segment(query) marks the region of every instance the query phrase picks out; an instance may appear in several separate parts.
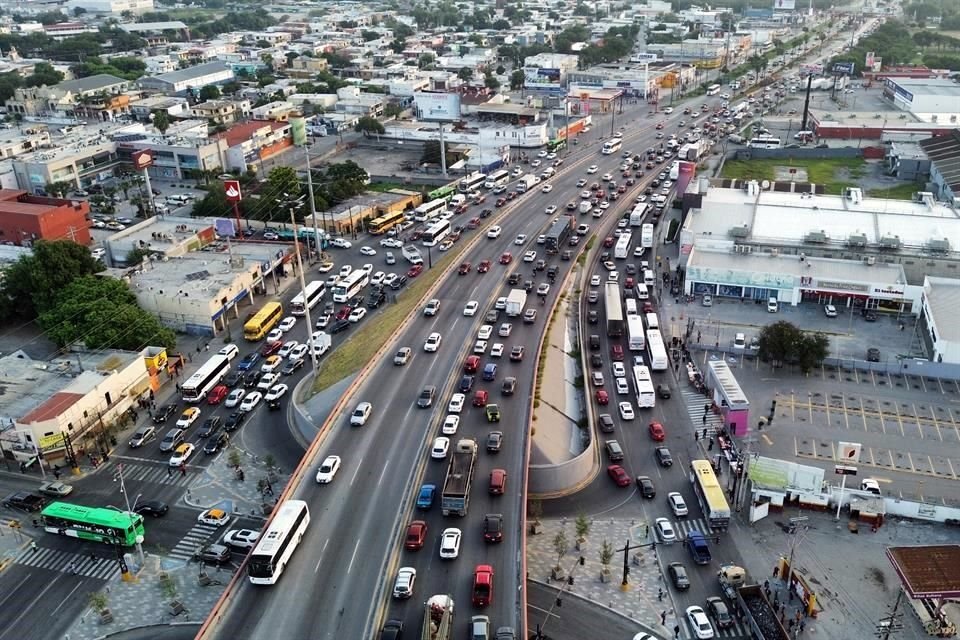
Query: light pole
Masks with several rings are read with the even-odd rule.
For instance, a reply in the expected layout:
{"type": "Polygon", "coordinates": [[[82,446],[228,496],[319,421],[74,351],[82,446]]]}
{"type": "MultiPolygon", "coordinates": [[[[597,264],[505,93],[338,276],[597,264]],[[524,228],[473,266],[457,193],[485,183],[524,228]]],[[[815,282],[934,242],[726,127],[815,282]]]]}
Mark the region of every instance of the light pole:
{"type": "MultiPolygon", "coordinates": [[[[114,477],[114,481],[120,483],[120,491],[123,495],[125,501],[127,514],[133,518],[134,513],[131,507],[123,476],[123,463],[119,463],[117,469],[116,475],[114,477]]],[[[137,534],[136,541],[136,545],[139,563],[142,568],[145,563],[144,552],[142,547],[143,537],[142,535],[137,534]]],[[[139,494],[133,503],[135,505],[140,496],[139,494]]]]}

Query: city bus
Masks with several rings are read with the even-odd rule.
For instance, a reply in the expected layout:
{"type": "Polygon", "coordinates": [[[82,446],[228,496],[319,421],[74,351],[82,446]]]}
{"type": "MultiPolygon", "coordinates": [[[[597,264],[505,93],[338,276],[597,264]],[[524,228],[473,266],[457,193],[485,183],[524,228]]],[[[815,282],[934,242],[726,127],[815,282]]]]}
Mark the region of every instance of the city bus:
{"type": "Polygon", "coordinates": [[[566,148],[567,146],[567,140],[564,138],[560,138],[551,140],[547,144],[547,151],[556,153],[566,148]]]}
{"type": "Polygon", "coordinates": [[[433,219],[446,212],[446,205],[448,198],[441,198],[432,200],[417,207],[414,211],[414,220],[418,222],[425,222],[433,219]]]}
{"type": "Polygon", "coordinates": [[[449,220],[440,220],[432,225],[422,236],[422,244],[427,247],[433,247],[438,245],[451,231],[451,226],[449,220]]]}
{"type": "Polygon", "coordinates": [[[654,371],[665,371],[668,367],[668,361],[665,346],[660,332],[656,329],[647,329],[647,347],[650,359],[650,368],[654,371]]]}
{"type": "Polygon", "coordinates": [[[206,399],[208,392],[222,381],[229,371],[230,367],[229,357],[217,354],[212,357],[198,370],[183,383],[181,389],[181,394],[184,401],[192,403],[199,403],[206,399]]]}
{"type": "Polygon", "coordinates": [[[277,510],[266,530],[260,537],[256,546],[252,552],[247,566],[250,582],[259,585],[270,585],[275,584],[283,572],[292,555],[304,536],[310,521],[310,513],[306,502],[297,500],[287,500],[277,510]]]}
{"type": "Polygon", "coordinates": [[[610,155],[615,153],[619,151],[622,146],[622,139],[618,138],[614,138],[603,143],[602,154],[606,155],[610,155]]]}
{"type": "Polygon", "coordinates": [[[369,281],[369,274],[361,268],[353,271],[348,275],[340,280],[332,289],[332,297],[334,302],[343,303],[361,293],[367,285],[369,281]]]}
{"type": "Polygon", "coordinates": [[[721,85],[717,84],[712,84],[707,88],[706,93],[707,96],[710,96],[719,94],[721,89],[721,85]]]}
{"type": "Polygon", "coordinates": [[[477,190],[486,183],[487,176],[480,172],[476,172],[462,179],[459,183],[458,188],[461,193],[468,193],[472,191],[477,190]]]}
{"type": "Polygon", "coordinates": [[[313,309],[316,304],[320,302],[325,295],[326,291],[326,284],[322,281],[311,281],[306,286],[305,291],[298,294],[291,302],[291,313],[295,316],[305,316],[307,309],[313,309]]]}
{"type": "Polygon", "coordinates": [[[614,257],[617,259],[625,259],[629,257],[629,249],[632,239],[632,235],[628,233],[619,236],[614,249],[614,257]]]}
{"type": "Polygon", "coordinates": [[[498,170],[487,176],[483,186],[487,189],[493,189],[499,186],[508,184],[510,180],[510,175],[508,170],[498,170]]]}
{"type": "Polygon", "coordinates": [[[374,235],[381,235],[388,232],[392,228],[398,224],[402,223],[405,219],[405,210],[396,210],[398,211],[388,212],[370,221],[367,226],[368,232],[374,235]]]}
{"type": "Polygon", "coordinates": [[[656,396],[655,389],[649,369],[645,366],[641,365],[637,365],[633,367],[634,381],[637,395],[638,407],[643,408],[654,408],[656,401],[656,396]]]}
{"type": "Polygon", "coordinates": [[[747,146],[751,148],[772,149],[778,149],[781,145],[781,140],[773,136],[765,135],[757,135],[750,139],[747,146]]]}
{"type": "Polygon", "coordinates": [[[710,461],[704,460],[692,460],[690,467],[690,479],[703,513],[708,523],[711,528],[724,530],[728,528],[731,514],[722,487],[717,479],[710,461]]]}
{"type": "Polygon", "coordinates": [[[605,310],[607,322],[607,333],[608,337],[618,338],[623,336],[624,326],[624,317],[621,300],[620,285],[616,282],[607,282],[605,289],[605,310]]]}
{"type": "Polygon", "coordinates": [[[42,510],[41,514],[44,530],[49,533],[114,545],[131,546],[136,544],[137,538],[144,536],[144,519],[142,515],[111,508],[98,508],[60,502],[53,502],[42,510]]]}
{"type": "Polygon", "coordinates": [[[440,199],[447,199],[451,196],[456,193],[457,189],[455,185],[445,185],[447,186],[440,187],[427,193],[427,200],[430,201],[440,199]]]}
{"type": "Polygon", "coordinates": [[[280,320],[283,314],[283,309],[281,303],[277,302],[268,302],[252,317],[244,324],[244,336],[247,341],[258,341],[264,337],[280,320]]]}

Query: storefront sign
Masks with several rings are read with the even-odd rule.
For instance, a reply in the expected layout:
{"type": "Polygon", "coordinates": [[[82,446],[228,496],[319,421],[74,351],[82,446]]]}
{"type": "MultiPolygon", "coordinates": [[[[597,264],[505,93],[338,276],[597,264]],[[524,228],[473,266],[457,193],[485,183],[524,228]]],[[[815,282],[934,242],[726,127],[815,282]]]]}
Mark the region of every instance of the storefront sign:
{"type": "Polygon", "coordinates": [[[869,293],[870,289],[866,285],[837,281],[828,281],[820,279],[822,280],[817,280],[815,285],[817,288],[862,293],[869,293]]]}
{"type": "Polygon", "coordinates": [[[893,286],[882,286],[880,287],[873,287],[872,294],[876,296],[880,296],[902,298],[905,294],[904,289],[893,286]]]}

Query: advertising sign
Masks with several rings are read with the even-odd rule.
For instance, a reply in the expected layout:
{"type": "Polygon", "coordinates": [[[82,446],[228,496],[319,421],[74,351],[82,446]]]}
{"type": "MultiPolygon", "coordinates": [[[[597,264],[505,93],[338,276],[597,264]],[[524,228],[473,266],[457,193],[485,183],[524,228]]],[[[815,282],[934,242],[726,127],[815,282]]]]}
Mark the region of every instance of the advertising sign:
{"type": "Polygon", "coordinates": [[[838,462],[842,462],[848,464],[854,464],[859,463],[862,446],[861,443],[856,443],[840,441],[838,444],[837,456],[838,462]]]}
{"type": "Polygon", "coordinates": [[[148,150],[143,150],[132,153],[132,157],[134,168],[137,170],[141,170],[145,169],[153,164],[153,158],[152,151],[148,150]]]}
{"type": "Polygon", "coordinates": [[[773,6],[774,10],[783,11],[790,11],[795,10],[795,0],[774,0],[773,6]]]}
{"type": "Polygon", "coordinates": [[[855,64],[851,62],[838,62],[833,64],[833,73],[839,74],[843,74],[852,75],[855,69],[855,64]]]}
{"type": "Polygon", "coordinates": [[[874,64],[875,52],[866,52],[865,65],[868,68],[872,68],[874,64]]]}
{"type": "Polygon", "coordinates": [[[632,55],[630,59],[630,63],[638,63],[642,64],[649,63],[657,61],[658,57],[657,54],[645,53],[637,53],[632,55]]]}
{"type": "Polygon", "coordinates": [[[460,98],[459,94],[416,92],[414,96],[415,105],[421,120],[430,121],[460,121],[460,98]]]}
{"type": "Polygon", "coordinates": [[[241,201],[242,197],[239,180],[225,180],[224,184],[226,200],[230,202],[237,202],[241,201]]]}

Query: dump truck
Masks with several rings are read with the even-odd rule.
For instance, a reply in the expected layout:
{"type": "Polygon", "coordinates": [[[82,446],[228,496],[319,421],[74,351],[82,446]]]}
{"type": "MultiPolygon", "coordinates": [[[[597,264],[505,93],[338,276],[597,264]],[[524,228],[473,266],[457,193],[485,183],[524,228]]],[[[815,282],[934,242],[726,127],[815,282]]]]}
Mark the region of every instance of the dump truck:
{"type": "Polygon", "coordinates": [[[527,297],[526,291],[522,289],[512,289],[508,295],[506,302],[505,311],[507,316],[514,317],[522,315],[526,303],[527,297]]]}
{"type": "Polygon", "coordinates": [[[431,597],[425,602],[424,619],[421,640],[448,640],[452,637],[454,606],[454,602],[450,595],[440,594],[431,597]]]}
{"type": "Polygon", "coordinates": [[[443,487],[441,498],[442,515],[447,516],[453,513],[460,516],[466,516],[470,494],[470,490],[475,464],[477,452],[477,444],[476,440],[464,438],[458,441],[451,457],[443,487]]]}
{"type": "Polygon", "coordinates": [[[776,610],[765,595],[761,585],[749,585],[736,588],[737,602],[743,614],[743,618],[756,640],[790,640],[788,633],[779,619],[776,610]]]}
{"type": "Polygon", "coordinates": [[[721,565],[718,575],[718,579],[725,597],[728,602],[732,604],[736,602],[736,589],[746,583],[746,571],[741,567],[731,564],[721,565]]]}

